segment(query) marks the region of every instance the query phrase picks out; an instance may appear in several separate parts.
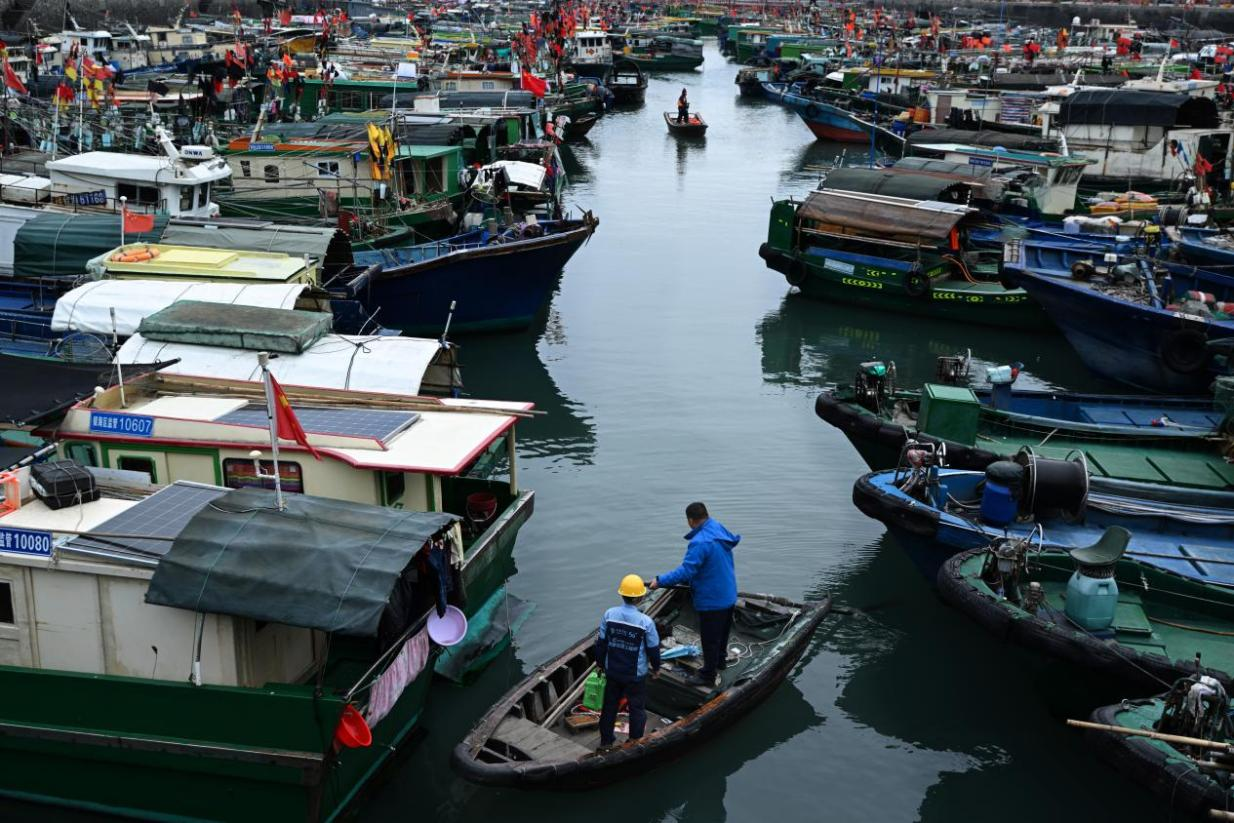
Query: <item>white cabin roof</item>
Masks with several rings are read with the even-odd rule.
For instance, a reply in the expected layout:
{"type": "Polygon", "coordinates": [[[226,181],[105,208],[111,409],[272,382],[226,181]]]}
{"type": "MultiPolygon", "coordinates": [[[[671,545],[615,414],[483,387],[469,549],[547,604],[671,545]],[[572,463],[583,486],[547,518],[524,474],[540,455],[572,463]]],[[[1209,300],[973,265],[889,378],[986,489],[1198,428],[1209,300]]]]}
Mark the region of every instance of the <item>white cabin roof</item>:
{"type": "Polygon", "coordinates": [[[178,182],[196,184],[229,177],[231,173],[226,161],[220,158],[200,163],[179,163],[166,156],[161,156],[97,151],[74,155],[47,162],[46,167],[55,180],[56,176],[70,179],[75,176],[90,178],[153,183],[178,182]]]}

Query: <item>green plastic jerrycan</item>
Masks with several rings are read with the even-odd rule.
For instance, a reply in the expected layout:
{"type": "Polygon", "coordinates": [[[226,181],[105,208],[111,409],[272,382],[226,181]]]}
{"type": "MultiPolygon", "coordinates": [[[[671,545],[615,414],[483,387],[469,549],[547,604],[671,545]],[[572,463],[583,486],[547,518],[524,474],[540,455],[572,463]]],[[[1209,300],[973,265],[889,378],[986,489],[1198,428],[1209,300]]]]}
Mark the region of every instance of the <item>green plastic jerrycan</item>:
{"type": "Polygon", "coordinates": [[[598,670],[593,670],[586,679],[584,685],[583,704],[587,709],[598,712],[602,710],[606,679],[605,675],[598,670]]]}

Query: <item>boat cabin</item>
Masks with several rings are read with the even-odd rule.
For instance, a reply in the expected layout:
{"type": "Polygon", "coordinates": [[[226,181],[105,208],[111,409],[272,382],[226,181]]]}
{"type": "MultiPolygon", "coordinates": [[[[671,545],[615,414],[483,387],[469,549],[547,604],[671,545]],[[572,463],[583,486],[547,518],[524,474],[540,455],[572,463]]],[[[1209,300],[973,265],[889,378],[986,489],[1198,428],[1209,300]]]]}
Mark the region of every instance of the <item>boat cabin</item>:
{"type": "Polygon", "coordinates": [[[602,30],[584,29],[576,32],[571,42],[571,49],[568,56],[575,67],[602,66],[608,66],[612,64],[613,58],[613,52],[608,33],[602,30]]]}
{"type": "Polygon", "coordinates": [[[919,157],[934,158],[965,165],[975,170],[989,170],[989,174],[1006,176],[1019,171],[1028,171],[1037,176],[1039,182],[1024,189],[1030,201],[1023,204],[1031,211],[1046,215],[1062,215],[1075,209],[1079,183],[1085,169],[1096,161],[1085,157],[1066,156],[1050,152],[1038,152],[950,143],[952,144],[924,144],[914,148],[914,154],[919,157]]]}
{"type": "MultiPolygon", "coordinates": [[[[282,386],[318,459],[303,446],[286,441],[280,444],[278,466],[282,491],[417,511],[454,513],[463,518],[464,584],[470,597],[486,600],[505,576],[493,571],[510,563],[517,530],[531,514],[533,494],[518,487],[514,429],[519,418],[529,413],[528,403],[415,397],[282,386]]],[[[255,487],[272,488],[274,467],[263,387],[259,382],[146,375],[78,403],[68,411],[58,430],[60,454],[85,465],[144,472],[156,483],[186,480],[235,488],[255,487]]]]}
{"type": "Polygon", "coordinates": [[[454,71],[441,74],[437,79],[437,86],[441,91],[452,92],[491,91],[509,91],[518,88],[517,82],[518,78],[514,74],[507,72],[454,71]]]}
{"type": "Polygon", "coordinates": [[[145,155],[103,151],[87,152],[46,162],[48,187],[42,200],[61,199],[75,207],[99,207],[118,208],[123,196],[130,212],[165,213],[173,217],[210,218],[218,215],[220,209],[211,199],[215,186],[227,180],[232,175],[227,163],[205,146],[184,146],[172,156],[145,155]]]}

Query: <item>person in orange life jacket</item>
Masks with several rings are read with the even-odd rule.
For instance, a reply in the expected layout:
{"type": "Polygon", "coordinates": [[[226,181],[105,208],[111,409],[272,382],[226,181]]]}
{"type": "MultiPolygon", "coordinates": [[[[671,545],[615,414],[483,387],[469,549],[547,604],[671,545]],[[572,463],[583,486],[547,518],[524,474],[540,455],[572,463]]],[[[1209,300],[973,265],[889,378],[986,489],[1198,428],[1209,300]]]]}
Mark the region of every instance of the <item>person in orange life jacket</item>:
{"type": "Polygon", "coordinates": [[[677,122],[680,123],[688,122],[689,118],[689,105],[687,97],[687,90],[683,88],[677,102],[677,122]]]}
{"type": "Polygon", "coordinates": [[[733,549],[742,539],[711,518],[704,503],[695,502],[686,507],[686,517],[690,530],[685,536],[688,546],[683,562],[678,568],[657,577],[649,584],[651,589],[689,583],[692,590],[693,604],[698,616],[700,640],[703,657],[703,666],[700,672],[689,680],[691,684],[710,688],[719,685],[718,669],[725,667],[729,636],[737,594],[733,549]]]}
{"type": "Polygon", "coordinates": [[[594,655],[597,668],[607,676],[599,725],[600,747],[611,747],[615,742],[614,728],[620,701],[626,698],[629,714],[628,739],[633,740],[643,737],[646,723],[646,679],[650,670],[652,677],[658,677],[660,669],[660,640],[654,621],[636,607],[646,596],[647,589],[641,577],[632,574],[624,576],[618,589],[623,601],[622,605],[608,609],[601,620],[594,655]]]}

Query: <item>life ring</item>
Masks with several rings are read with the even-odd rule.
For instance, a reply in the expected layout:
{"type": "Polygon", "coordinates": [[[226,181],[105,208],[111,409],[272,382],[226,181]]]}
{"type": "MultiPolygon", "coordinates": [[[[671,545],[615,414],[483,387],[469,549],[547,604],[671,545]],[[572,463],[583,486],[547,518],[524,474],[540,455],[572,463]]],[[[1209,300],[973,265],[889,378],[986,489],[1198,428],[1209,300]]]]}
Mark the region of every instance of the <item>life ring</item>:
{"type": "Polygon", "coordinates": [[[1162,341],[1160,355],[1163,363],[1174,372],[1182,374],[1193,374],[1202,370],[1208,362],[1207,338],[1204,334],[1194,329],[1180,329],[1167,334],[1162,341]]]}
{"type": "Polygon", "coordinates": [[[816,118],[821,114],[822,110],[816,103],[809,103],[805,109],[805,114],[812,118],[816,118]]]}
{"type": "Polygon", "coordinates": [[[788,283],[792,286],[799,287],[805,282],[807,275],[806,269],[804,263],[794,258],[788,265],[785,272],[785,276],[788,283]]]}
{"type": "Polygon", "coordinates": [[[1096,275],[1096,269],[1091,263],[1084,261],[1078,261],[1071,266],[1071,277],[1076,280],[1081,281],[1087,281],[1096,275]]]}
{"type": "Polygon", "coordinates": [[[915,298],[928,297],[932,290],[932,284],[930,279],[922,270],[913,270],[906,275],[905,282],[905,289],[908,295],[915,298]]]}

